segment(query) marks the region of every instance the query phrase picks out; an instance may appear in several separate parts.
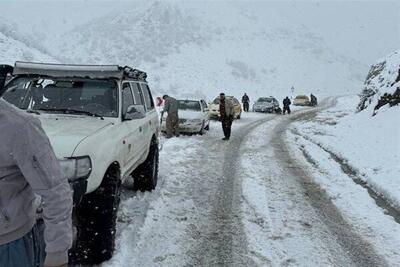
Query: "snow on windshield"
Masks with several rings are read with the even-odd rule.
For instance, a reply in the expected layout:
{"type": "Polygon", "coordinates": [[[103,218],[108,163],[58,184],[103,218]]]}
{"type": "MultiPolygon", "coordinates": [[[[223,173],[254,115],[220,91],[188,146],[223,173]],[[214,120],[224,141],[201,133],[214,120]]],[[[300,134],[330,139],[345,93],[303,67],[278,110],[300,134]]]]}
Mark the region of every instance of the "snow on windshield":
{"type": "Polygon", "coordinates": [[[197,111],[201,111],[201,107],[199,101],[180,100],[179,100],[178,101],[178,108],[181,110],[188,110],[197,111]]]}

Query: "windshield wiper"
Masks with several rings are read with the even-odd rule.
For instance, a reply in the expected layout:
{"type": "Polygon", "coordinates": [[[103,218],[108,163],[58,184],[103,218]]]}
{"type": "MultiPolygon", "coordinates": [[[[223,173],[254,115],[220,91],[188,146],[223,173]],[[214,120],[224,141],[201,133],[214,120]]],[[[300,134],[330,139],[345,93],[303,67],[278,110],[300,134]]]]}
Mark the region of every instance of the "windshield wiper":
{"type": "Polygon", "coordinates": [[[67,114],[84,114],[89,116],[98,117],[103,119],[103,116],[99,115],[98,114],[87,111],[81,110],[70,109],[64,108],[40,108],[42,109],[37,109],[41,111],[56,112],[61,112],[67,114]]]}
{"type": "Polygon", "coordinates": [[[29,109],[26,110],[27,113],[31,113],[35,114],[40,115],[40,112],[35,110],[29,109]]]}

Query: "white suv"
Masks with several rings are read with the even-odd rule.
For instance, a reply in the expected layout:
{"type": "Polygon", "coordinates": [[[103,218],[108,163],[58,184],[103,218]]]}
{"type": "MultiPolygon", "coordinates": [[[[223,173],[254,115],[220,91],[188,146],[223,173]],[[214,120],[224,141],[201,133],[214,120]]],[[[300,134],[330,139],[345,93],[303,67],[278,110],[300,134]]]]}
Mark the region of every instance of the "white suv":
{"type": "Polygon", "coordinates": [[[70,254],[72,263],[81,264],[98,264],[112,257],[114,248],[115,230],[121,182],[130,177],[134,178],[134,190],[153,190],[157,184],[158,168],[158,158],[159,122],[149,87],[146,81],[146,73],[129,67],[109,66],[60,65],[16,62],[11,79],[7,84],[2,98],[39,118],[48,136],[62,167],[74,190],[74,222],[77,232],[75,244],[70,254]]]}

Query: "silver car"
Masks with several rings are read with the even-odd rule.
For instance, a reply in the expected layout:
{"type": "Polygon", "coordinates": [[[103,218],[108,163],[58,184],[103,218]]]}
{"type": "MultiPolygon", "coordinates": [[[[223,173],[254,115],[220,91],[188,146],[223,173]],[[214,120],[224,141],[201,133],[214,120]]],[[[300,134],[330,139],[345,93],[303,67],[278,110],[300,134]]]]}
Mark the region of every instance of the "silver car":
{"type": "Polygon", "coordinates": [[[257,112],[272,113],[280,113],[280,111],[279,102],[273,97],[260,97],[253,105],[253,111],[257,112]]]}

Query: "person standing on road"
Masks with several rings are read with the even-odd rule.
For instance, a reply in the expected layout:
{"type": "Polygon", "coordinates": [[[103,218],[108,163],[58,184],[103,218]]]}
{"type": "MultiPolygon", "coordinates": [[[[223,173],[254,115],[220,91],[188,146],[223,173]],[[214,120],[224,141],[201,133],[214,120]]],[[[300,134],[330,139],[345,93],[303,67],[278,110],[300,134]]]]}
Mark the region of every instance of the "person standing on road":
{"type": "Polygon", "coordinates": [[[231,132],[231,128],[234,116],[234,107],[232,101],[226,98],[224,93],[220,93],[220,112],[221,120],[223,131],[225,137],[221,140],[229,140],[230,138],[231,132]]]}
{"type": "Polygon", "coordinates": [[[68,262],[68,251],[72,244],[72,227],[71,216],[73,202],[71,188],[63,174],[61,168],[48,139],[40,124],[39,120],[13,106],[0,98],[0,232],[0,266],[9,267],[34,267],[49,266],[61,266],[66,267],[68,262]],[[44,234],[43,231],[43,223],[36,222],[37,201],[35,194],[40,195],[43,205],[44,234]]]}
{"type": "Polygon", "coordinates": [[[292,113],[291,112],[290,108],[291,102],[289,98],[288,99],[288,95],[283,101],[283,113],[284,115],[287,110],[288,114],[292,113]]]}
{"type": "Polygon", "coordinates": [[[242,102],[244,111],[247,112],[249,111],[249,106],[250,100],[247,94],[245,92],[242,98],[242,102]]]}
{"type": "Polygon", "coordinates": [[[312,93],[310,96],[311,102],[311,106],[317,106],[317,99],[312,93]]]}
{"type": "Polygon", "coordinates": [[[165,102],[164,103],[164,108],[161,116],[163,116],[163,113],[167,111],[168,115],[166,119],[166,128],[167,138],[170,138],[174,136],[179,137],[179,129],[178,131],[179,126],[178,105],[178,101],[174,98],[164,94],[163,98],[165,102]]]}

